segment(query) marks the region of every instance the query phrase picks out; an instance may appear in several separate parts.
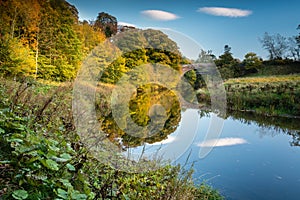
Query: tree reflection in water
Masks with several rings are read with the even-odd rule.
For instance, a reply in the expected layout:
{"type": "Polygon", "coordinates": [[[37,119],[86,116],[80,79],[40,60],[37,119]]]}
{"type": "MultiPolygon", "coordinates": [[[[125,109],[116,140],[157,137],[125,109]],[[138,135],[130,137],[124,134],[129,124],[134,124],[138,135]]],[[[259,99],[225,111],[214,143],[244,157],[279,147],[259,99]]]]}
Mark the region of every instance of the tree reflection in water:
{"type": "MultiPolygon", "coordinates": [[[[111,111],[108,115],[100,115],[101,127],[111,141],[120,146],[125,147],[135,147],[143,145],[145,142],[150,144],[167,139],[168,135],[174,132],[178,126],[181,118],[181,113],[179,100],[177,98],[175,93],[168,89],[156,84],[149,84],[138,87],[135,93],[131,98],[129,105],[130,115],[132,122],[144,127],[149,126],[142,132],[137,132],[133,135],[126,134],[126,130],[121,130],[113,118],[111,111]]],[[[126,127],[132,127],[129,122],[126,127]]]]}
{"type": "Polygon", "coordinates": [[[291,146],[300,146],[300,127],[299,118],[294,117],[276,117],[260,115],[254,113],[246,112],[230,112],[227,117],[231,117],[231,118],[239,120],[244,123],[249,124],[254,123],[260,127],[259,133],[261,136],[265,136],[267,134],[272,137],[279,134],[283,132],[284,133],[291,136],[292,138],[291,143],[290,141],[291,146]]]}

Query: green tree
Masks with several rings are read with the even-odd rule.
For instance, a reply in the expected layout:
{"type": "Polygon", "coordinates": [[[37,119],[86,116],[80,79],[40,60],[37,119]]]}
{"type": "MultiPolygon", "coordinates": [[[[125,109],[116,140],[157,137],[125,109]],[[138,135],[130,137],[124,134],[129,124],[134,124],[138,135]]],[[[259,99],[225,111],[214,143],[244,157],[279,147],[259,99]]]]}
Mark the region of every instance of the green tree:
{"type": "Polygon", "coordinates": [[[261,67],[262,61],[255,53],[251,52],[250,52],[246,54],[244,58],[243,63],[246,69],[249,69],[258,68],[260,65],[261,67]]]}
{"type": "Polygon", "coordinates": [[[99,28],[105,33],[106,37],[109,37],[117,33],[117,21],[116,17],[113,16],[107,13],[103,12],[102,12],[100,13],[99,13],[95,22],[94,26],[97,28],[99,28]]]}
{"type": "Polygon", "coordinates": [[[176,43],[168,38],[168,36],[164,34],[160,31],[150,30],[143,30],[136,29],[130,30],[120,33],[112,38],[113,43],[121,50],[122,54],[122,62],[119,62],[119,60],[113,61],[109,66],[105,68],[101,80],[107,83],[116,83],[123,73],[129,71],[129,70],[147,63],[157,63],[169,66],[178,71],[182,70],[181,69],[182,57],[178,49],[179,49],[176,43]],[[120,69],[120,73],[116,74],[116,69],[120,69]],[[123,66],[123,59],[125,59],[125,66],[123,66]],[[121,66],[116,66],[121,63],[121,66]],[[157,42],[158,39],[161,42],[157,42]]]}
{"type": "Polygon", "coordinates": [[[122,75],[128,71],[128,67],[127,69],[125,65],[126,63],[126,59],[120,56],[112,63],[106,68],[108,69],[104,71],[101,77],[101,80],[104,82],[114,84],[122,77],[122,75]]]}
{"type": "Polygon", "coordinates": [[[35,59],[29,47],[28,46],[24,46],[20,41],[15,38],[13,38],[1,43],[1,49],[0,53],[1,61],[0,73],[7,77],[12,77],[14,78],[26,76],[31,76],[34,74],[35,70],[35,59]]]}
{"type": "Polygon", "coordinates": [[[38,77],[43,78],[50,79],[60,81],[70,80],[75,78],[82,57],[81,46],[81,42],[78,37],[75,31],[76,20],[76,16],[74,16],[74,8],[69,4],[63,0],[55,0],[48,2],[42,2],[40,30],[39,37],[39,42],[40,56],[38,61],[40,70],[38,72],[38,77]]]}
{"type": "Polygon", "coordinates": [[[231,78],[240,76],[241,74],[242,69],[240,65],[240,61],[232,56],[231,49],[232,48],[228,45],[225,45],[224,48],[224,52],[223,54],[219,56],[219,58],[215,60],[215,63],[221,74],[223,78],[228,79],[226,78],[231,78]]]}
{"type": "Polygon", "coordinates": [[[95,47],[105,40],[105,36],[103,32],[99,29],[94,28],[93,26],[86,21],[82,21],[84,22],[77,24],[79,25],[75,25],[75,29],[78,36],[82,44],[82,50],[85,55],[86,55],[91,52],[94,48],[95,47]]]}

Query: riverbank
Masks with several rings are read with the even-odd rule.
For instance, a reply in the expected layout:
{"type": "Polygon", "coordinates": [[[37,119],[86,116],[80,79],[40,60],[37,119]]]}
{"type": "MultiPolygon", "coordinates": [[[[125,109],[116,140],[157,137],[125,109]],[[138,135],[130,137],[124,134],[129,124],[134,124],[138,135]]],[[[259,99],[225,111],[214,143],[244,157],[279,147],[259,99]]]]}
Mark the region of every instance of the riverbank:
{"type": "Polygon", "coordinates": [[[228,80],[224,83],[227,95],[228,108],[232,110],[250,110],[256,113],[274,116],[300,116],[300,75],[287,75],[283,76],[276,76],[254,77],[231,79],[228,80]]]}
{"type": "MultiPolygon", "coordinates": [[[[294,75],[268,76],[249,77],[229,79],[224,82],[226,92],[227,104],[227,110],[232,111],[251,112],[262,115],[273,116],[280,116],[298,118],[300,115],[300,77],[299,73],[294,75]]],[[[201,89],[198,93],[199,100],[204,101],[209,103],[210,99],[209,96],[209,92],[205,89],[201,89]]]]}
{"type": "Polygon", "coordinates": [[[86,147],[81,143],[76,131],[72,115],[72,83],[46,84],[25,80],[21,83],[0,78],[0,90],[1,94],[0,101],[0,169],[0,199],[114,199],[210,199],[222,199],[218,192],[205,184],[195,185],[192,176],[192,169],[186,171],[182,166],[161,165],[159,160],[150,163],[159,166],[158,170],[140,173],[126,173],[94,158],[86,147]]]}

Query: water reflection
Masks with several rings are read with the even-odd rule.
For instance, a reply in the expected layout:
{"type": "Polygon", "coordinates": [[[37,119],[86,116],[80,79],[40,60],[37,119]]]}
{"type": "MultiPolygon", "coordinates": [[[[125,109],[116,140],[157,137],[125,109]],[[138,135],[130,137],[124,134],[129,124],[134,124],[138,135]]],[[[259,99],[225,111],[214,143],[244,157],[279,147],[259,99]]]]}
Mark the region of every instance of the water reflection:
{"type": "Polygon", "coordinates": [[[244,139],[242,138],[233,138],[229,137],[231,138],[223,138],[207,140],[198,144],[197,145],[197,146],[202,147],[216,147],[231,146],[243,144],[249,143],[244,139]]]}
{"type": "Polygon", "coordinates": [[[99,113],[99,120],[102,122],[101,127],[111,141],[123,147],[124,148],[141,146],[145,143],[152,144],[156,144],[161,141],[168,139],[168,135],[174,132],[177,128],[181,119],[181,115],[180,104],[174,93],[170,90],[156,84],[149,84],[138,87],[135,93],[131,98],[129,104],[130,116],[132,120],[123,119],[127,122],[126,126],[129,128],[133,128],[130,123],[135,123],[143,127],[149,126],[141,131],[136,131],[135,135],[126,133],[126,128],[123,130],[120,129],[114,119],[111,112],[107,115],[103,115],[103,113],[99,113]]]}
{"type": "Polygon", "coordinates": [[[299,121],[300,119],[295,117],[277,117],[258,115],[254,113],[244,112],[230,112],[227,117],[227,118],[231,118],[239,121],[244,124],[254,124],[258,126],[258,132],[260,136],[260,137],[269,136],[273,137],[279,134],[283,133],[291,136],[292,140],[290,141],[290,145],[293,146],[300,146],[300,125],[299,121]]]}

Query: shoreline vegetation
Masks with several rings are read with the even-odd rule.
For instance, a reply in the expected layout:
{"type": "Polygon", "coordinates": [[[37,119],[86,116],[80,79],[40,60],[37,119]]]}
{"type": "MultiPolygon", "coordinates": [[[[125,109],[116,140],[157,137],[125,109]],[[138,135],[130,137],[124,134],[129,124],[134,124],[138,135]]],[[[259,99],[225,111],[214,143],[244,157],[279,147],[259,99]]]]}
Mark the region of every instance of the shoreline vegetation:
{"type": "MultiPolygon", "coordinates": [[[[224,82],[227,98],[227,111],[235,111],[255,113],[255,114],[269,116],[277,116],[289,118],[300,118],[300,75],[296,74],[290,75],[265,76],[249,77],[245,77],[229,79],[224,82]]],[[[209,93],[206,89],[201,89],[198,93],[199,100],[209,103],[209,93]]]]}

